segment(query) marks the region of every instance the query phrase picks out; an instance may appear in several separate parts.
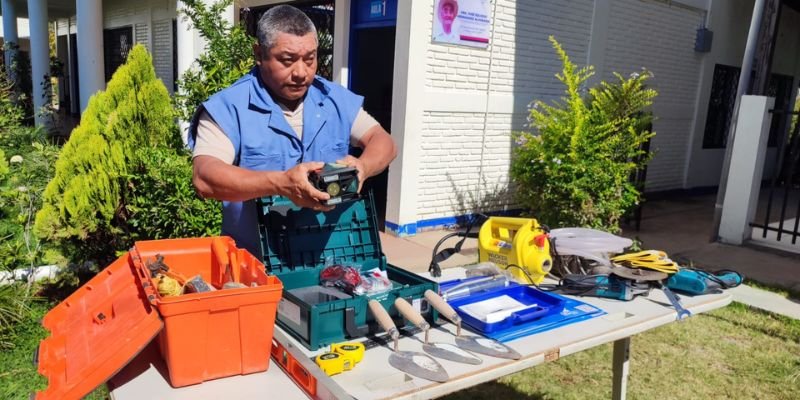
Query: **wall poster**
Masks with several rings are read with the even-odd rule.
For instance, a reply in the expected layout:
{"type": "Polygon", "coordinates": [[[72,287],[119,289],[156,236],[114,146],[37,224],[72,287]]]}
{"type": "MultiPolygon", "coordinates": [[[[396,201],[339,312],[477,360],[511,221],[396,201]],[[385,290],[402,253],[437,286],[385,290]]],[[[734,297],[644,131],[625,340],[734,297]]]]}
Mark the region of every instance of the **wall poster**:
{"type": "Polygon", "coordinates": [[[490,17],[490,0],[435,0],[434,17],[432,35],[433,43],[446,43],[473,47],[486,48],[489,42],[491,22],[490,17]]]}

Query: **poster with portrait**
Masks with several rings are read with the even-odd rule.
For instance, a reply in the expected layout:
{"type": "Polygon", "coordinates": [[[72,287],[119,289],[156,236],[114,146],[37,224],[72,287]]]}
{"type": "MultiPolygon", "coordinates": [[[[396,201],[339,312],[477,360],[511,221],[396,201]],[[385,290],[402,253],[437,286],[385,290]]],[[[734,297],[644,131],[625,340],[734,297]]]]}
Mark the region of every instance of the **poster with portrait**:
{"type": "Polygon", "coordinates": [[[434,0],[434,9],[432,37],[432,41],[436,43],[446,43],[473,47],[486,48],[489,43],[491,22],[490,17],[490,0],[434,0]]]}

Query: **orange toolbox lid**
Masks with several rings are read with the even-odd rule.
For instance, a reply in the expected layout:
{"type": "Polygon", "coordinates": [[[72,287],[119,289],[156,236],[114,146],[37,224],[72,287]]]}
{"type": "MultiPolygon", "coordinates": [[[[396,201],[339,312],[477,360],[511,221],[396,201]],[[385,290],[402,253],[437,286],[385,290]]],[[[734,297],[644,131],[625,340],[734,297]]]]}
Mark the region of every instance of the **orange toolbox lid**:
{"type": "Polygon", "coordinates": [[[133,359],[164,327],[157,311],[149,302],[143,290],[130,258],[128,252],[102,271],[44,316],[42,324],[50,332],[50,336],[41,342],[37,353],[38,371],[50,381],[45,391],[37,392],[35,398],[40,400],[53,399],[80,399],[113,376],[133,359]]]}

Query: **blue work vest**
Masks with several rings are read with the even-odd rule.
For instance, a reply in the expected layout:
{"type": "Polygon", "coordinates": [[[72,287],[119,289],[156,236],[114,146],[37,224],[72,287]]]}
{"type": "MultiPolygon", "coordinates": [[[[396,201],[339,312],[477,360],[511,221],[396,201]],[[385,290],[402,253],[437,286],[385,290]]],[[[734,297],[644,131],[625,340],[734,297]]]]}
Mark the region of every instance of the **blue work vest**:
{"type": "MultiPolygon", "coordinates": [[[[256,66],[249,73],[227,88],[215,94],[203,103],[203,107],[232,142],[235,153],[234,165],[251,170],[264,171],[285,171],[302,162],[334,162],[348,155],[351,128],[364,99],[339,85],[317,76],[308,90],[303,103],[303,132],[301,141],[286,120],[280,107],[272,98],[259,79],[256,66]]],[[[239,247],[247,249],[256,256],[261,256],[256,208],[254,199],[243,202],[223,201],[223,215],[222,234],[233,237],[239,247]]],[[[193,149],[197,126],[193,123],[189,137],[189,145],[193,149]]]]}

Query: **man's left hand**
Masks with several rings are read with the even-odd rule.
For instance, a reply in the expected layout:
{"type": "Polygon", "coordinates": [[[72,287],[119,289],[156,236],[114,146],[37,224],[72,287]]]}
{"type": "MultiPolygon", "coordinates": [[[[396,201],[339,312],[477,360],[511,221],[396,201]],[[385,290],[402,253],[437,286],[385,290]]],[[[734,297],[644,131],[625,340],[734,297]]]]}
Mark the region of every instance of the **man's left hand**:
{"type": "Polygon", "coordinates": [[[348,154],[346,157],[337,161],[337,163],[349,166],[354,168],[357,170],[358,186],[358,192],[360,193],[364,182],[368,177],[366,172],[366,168],[363,162],[359,159],[348,154]]]}
{"type": "Polygon", "coordinates": [[[397,153],[395,145],[390,136],[380,125],[377,124],[368,130],[360,140],[359,145],[364,149],[359,159],[349,155],[337,162],[352,167],[356,169],[359,182],[358,192],[360,193],[365,180],[380,173],[386,169],[391,161],[395,158],[397,153]]]}

